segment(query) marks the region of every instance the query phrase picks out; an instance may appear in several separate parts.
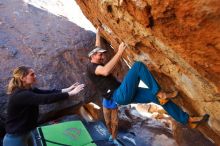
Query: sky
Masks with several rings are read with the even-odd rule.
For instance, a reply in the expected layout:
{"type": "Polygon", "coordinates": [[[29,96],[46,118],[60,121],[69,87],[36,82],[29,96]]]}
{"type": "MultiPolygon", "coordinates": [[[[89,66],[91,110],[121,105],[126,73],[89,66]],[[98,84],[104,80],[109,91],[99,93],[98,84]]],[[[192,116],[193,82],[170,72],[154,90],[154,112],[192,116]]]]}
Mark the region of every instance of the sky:
{"type": "Polygon", "coordinates": [[[90,22],[83,14],[79,7],[75,1],[76,0],[23,0],[24,2],[51,13],[58,16],[63,16],[67,18],[70,21],[87,30],[91,30],[91,31],[95,32],[95,28],[94,27],[90,22]]]}

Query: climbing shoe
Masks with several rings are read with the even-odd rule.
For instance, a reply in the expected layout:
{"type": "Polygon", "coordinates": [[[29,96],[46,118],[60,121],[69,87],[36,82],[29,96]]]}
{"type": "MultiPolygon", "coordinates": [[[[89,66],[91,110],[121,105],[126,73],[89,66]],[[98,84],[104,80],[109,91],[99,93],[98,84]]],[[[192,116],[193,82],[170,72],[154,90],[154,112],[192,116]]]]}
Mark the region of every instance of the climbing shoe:
{"type": "Polygon", "coordinates": [[[207,122],[209,119],[209,115],[207,114],[203,115],[205,116],[199,117],[190,117],[194,120],[193,121],[189,121],[189,123],[188,123],[190,128],[195,129],[196,128],[203,123],[207,122]]]}

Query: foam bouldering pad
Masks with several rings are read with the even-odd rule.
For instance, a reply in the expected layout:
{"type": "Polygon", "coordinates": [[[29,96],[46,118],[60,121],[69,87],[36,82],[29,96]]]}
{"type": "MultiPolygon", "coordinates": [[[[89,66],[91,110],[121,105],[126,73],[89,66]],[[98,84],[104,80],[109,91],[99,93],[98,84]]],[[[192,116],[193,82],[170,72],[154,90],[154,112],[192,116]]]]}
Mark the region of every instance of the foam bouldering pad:
{"type": "Polygon", "coordinates": [[[41,144],[44,146],[60,146],[58,145],[67,146],[96,146],[95,142],[94,144],[92,138],[84,125],[81,121],[68,121],[70,122],[65,122],[51,125],[39,127],[38,126],[37,130],[40,136],[41,144]]]}

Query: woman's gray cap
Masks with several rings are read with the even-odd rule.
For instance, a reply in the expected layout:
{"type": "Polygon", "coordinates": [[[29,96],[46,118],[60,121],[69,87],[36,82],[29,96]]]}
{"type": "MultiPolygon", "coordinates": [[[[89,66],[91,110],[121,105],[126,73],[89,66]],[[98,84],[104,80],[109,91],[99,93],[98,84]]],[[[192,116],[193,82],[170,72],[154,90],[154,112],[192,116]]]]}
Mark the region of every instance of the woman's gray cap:
{"type": "Polygon", "coordinates": [[[102,53],[108,51],[106,50],[98,47],[94,49],[90,52],[89,51],[88,57],[90,57],[95,53],[99,52],[102,53]]]}

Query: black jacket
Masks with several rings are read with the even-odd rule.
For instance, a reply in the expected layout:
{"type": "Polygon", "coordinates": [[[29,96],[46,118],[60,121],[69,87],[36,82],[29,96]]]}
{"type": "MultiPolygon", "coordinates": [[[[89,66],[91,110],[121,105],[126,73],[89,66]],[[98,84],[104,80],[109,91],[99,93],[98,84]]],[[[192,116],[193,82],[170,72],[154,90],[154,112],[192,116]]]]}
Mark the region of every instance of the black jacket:
{"type": "Polygon", "coordinates": [[[32,130],[37,126],[37,122],[39,111],[39,105],[42,104],[47,104],[66,99],[69,97],[68,93],[63,93],[62,94],[60,90],[42,90],[36,88],[32,89],[18,89],[14,91],[14,93],[10,95],[9,99],[7,115],[6,126],[6,132],[12,134],[24,134],[31,131],[32,130]]]}

